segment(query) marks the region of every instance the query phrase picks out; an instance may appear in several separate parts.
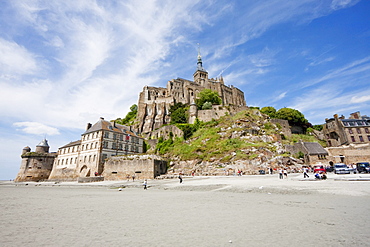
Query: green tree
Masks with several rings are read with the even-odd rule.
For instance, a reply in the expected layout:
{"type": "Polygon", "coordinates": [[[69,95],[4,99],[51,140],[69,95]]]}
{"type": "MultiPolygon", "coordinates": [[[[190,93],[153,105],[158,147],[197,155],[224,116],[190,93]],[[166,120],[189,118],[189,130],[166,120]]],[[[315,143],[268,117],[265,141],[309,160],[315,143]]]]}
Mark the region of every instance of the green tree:
{"type": "Polygon", "coordinates": [[[322,131],[323,127],[323,125],[313,125],[312,128],[319,131],[322,131]]]}
{"type": "Polygon", "coordinates": [[[271,118],[275,118],[276,113],[276,109],[275,108],[271,106],[266,106],[268,107],[264,107],[260,110],[261,112],[262,113],[263,113],[267,115],[271,118]]]}
{"type": "Polygon", "coordinates": [[[306,120],[303,114],[297,110],[290,108],[280,108],[276,113],[275,118],[287,120],[291,125],[297,125],[301,126],[307,124],[308,122],[307,118],[306,120]]]}
{"type": "Polygon", "coordinates": [[[201,91],[197,96],[198,97],[195,102],[198,108],[199,109],[203,109],[203,105],[207,102],[209,102],[213,105],[220,105],[222,102],[221,98],[219,96],[218,92],[214,91],[213,91],[210,89],[205,89],[201,91]]]}
{"type": "Polygon", "coordinates": [[[137,115],[138,108],[139,107],[135,104],[130,107],[130,112],[128,112],[124,119],[118,118],[116,120],[115,119],[116,123],[124,125],[129,125],[133,124],[134,120],[135,120],[137,115]]]}
{"type": "Polygon", "coordinates": [[[172,124],[181,123],[187,123],[188,121],[188,119],[187,106],[179,102],[170,107],[169,111],[170,113],[171,119],[170,123],[172,124]]]}
{"type": "Polygon", "coordinates": [[[203,110],[210,109],[212,109],[212,103],[210,102],[205,102],[202,107],[203,110]]]}

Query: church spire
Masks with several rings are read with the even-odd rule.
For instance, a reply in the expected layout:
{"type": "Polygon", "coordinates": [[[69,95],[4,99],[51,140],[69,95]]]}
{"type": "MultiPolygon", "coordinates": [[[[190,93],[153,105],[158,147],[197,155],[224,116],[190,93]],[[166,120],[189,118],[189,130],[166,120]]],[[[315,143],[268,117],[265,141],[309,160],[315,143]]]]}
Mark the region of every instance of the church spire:
{"type": "Polygon", "coordinates": [[[197,46],[198,44],[198,52],[197,61],[198,59],[197,66],[197,70],[201,71],[205,71],[205,70],[202,65],[202,58],[200,52],[200,45],[198,42],[197,46]]]}

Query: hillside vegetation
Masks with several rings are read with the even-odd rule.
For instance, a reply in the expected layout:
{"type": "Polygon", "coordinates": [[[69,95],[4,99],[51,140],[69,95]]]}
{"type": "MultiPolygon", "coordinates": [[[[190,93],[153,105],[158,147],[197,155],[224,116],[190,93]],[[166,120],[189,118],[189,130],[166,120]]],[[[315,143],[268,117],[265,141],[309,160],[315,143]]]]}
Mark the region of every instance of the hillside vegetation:
{"type": "Polygon", "coordinates": [[[239,160],[246,160],[261,159],[261,155],[276,156],[289,156],[290,154],[284,151],[283,145],[288,144],[293,144],[300,140],[308,142],[319,142],[314,136],[308,135],[298,135],[284,136],[280,125],[271,123],[269,118],[266,114],[261,114],[258,110],[250,109],[245,111],[240,112],[233,116],[225,116],[219,119],[206,123],[197,122],[193,125],[179,125],[180,128],[193,130],[192,134],[185,140],[184,138],[174,137],[170,133],[170,138],[166,140],[160,139],[155,150],[159,154],[172,160],[199,160],[212,162],[217,161],[222,163],[239,160]]]}

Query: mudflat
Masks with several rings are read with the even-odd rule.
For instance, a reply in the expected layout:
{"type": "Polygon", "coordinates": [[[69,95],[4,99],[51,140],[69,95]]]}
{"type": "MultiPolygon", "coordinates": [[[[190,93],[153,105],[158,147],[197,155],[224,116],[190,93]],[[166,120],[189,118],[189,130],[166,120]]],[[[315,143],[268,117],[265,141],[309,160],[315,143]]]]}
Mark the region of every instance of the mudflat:
{"type": "Polygon", "coordinates": [[[214,177],[185,177],[181,185],[178,179],[148,180],[148,190],[143,189],[142,180],[128,181],[109,181],[86,184],[71,182],[54,183],[48,182],[38,183],[34,182],[18,183],[7,181],[0,182],[0,246],[369,246],[370,238],[368,231],[370,227],[370,175],[341,175],[329,174],[327,180],[303,179],[303,174],[289,174],[287,179],[279,179],[277,175],[214,177]]]}

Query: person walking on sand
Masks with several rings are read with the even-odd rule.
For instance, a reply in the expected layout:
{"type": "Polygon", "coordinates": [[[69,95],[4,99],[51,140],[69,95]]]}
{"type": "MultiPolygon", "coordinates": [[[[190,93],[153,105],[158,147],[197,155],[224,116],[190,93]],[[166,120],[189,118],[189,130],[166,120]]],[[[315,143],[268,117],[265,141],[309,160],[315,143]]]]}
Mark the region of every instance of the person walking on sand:
{"type": "Polygon", "coordinates": [[[289,177],[288,176],[288,173],[286,168],[284,168],[284,172],[283,170],[285,178],[289,177]]]}
{"type": "Polygon", "coordinates": [[[279,168],[279,179],[283,179],[283,172],[282,168],[279,168]]]}
{"type": "Polygon", "coordinates": [[[304,167],[303,170],[304,174],[304,178],[307,178],[305,177],[309,178],[308,172],[308,168],[306,167],[304,167]]]}
{"type": "Polygon", "coordinates": [[[143,183],[144,189],[145,190],[147,190],[147,180],[145,179],[143,183]]]}
{"type": "Polygon", "coordinates": [[[181,175],[178,176],[180,182],[181,184],[183,180],[181,176],[181,175]]]}
{"type": "Polygon", "coordinates": [[[134,183],[135,177],[135,175],[132,175],[132,180],[134,183]]]}

